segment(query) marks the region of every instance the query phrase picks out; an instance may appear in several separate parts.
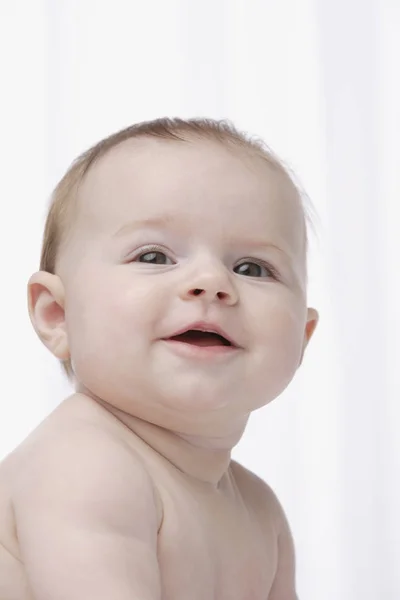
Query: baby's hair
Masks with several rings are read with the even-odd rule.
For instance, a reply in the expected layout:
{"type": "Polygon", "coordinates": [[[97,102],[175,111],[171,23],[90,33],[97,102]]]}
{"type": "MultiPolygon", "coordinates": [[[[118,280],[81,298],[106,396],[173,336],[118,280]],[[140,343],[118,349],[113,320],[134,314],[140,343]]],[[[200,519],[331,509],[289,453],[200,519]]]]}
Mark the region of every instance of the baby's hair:
{"type": "MultiPolygon", "coordinates": [[[[132,125],[105,138],[87,150],[74,161],[54,190],[50,200],[50,204],[45,224],[40,261],[40,270],[55,274],[57,260],[61,245],[71,227],[75,213],[76,215],[78,190],[90,168],[113,148],[128,140],[136,138],[155,138],[181,142],[198,139],[216,141],[228,146],[237,147],[252,151],[265,159],[269,164],[289,179],[297,191],[302,205],[305,223],[309,222],[312,226],[312,220],[304,201],[308,199],[299,184],[295,183],[293,174],[262,140],[248,135],[239,131],[230,121],[199,118],[185,120],[178,118],[162,118],[132,125]]],[[[71,360],[62,361],[62,367],[69,380],[73,380],[74,375],[71,360]]],[[[306,231],[305,248],[306,254],[308,244],[306,231]]]]}

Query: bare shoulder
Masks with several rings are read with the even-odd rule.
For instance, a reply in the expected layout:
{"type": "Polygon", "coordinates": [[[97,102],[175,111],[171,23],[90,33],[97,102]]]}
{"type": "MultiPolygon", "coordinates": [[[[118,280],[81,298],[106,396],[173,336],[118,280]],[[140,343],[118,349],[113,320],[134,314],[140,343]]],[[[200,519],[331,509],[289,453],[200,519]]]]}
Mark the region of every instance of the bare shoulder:
{"type": "Polygon", "coordinates": [[[250,505],[256,510],[261,519],[273,524],[277,535],[285,517],[283,509],[273,489],[260,477],[236,461],[231,461],[231,471],[240,492],[246,504],[250,505]]]}
{"type": "MultiPolygon", "coordinates": [[[[40,490],[51,489],[52,496],[57,489],[60,494],[68,492],[66,485],[81,485],[90,497],[129,493],[131,489],[141,489],[147,502],[154,500],[159,523],[161,519],[159,502],[152,480],[141,459],[132,446],[126,443],[126,438],[115,418],[94,402],[89,402],[75,394],[64,401],[12,452],[8,455],[0,465],[0,495],[8,495],[8,506],[16,506],[28,493],[32,498],[40,490]]],[[[14,531],[14,526],[10,523],[10,531],[14,531]]]]}
{"type": "Polygon", "coordinates": [[[231,470],[239,490],[247,506],[251,506],[253,510],[257,512],[257,518],[261,529],[269,539],[268,543],[276,544],[277,554],[277,562],[273,584],[269,593],[268,600],[297,600],[296,588],[295,553],[293,538],[285,512],[274,491],[265,481],[238,463],[232,461],[231,470]]]}
{"type": "Polygon", "coordinates": [[[47,598],[132,598],[160,598],[160,579],[157,558],[157,536],[159,525],[156,499],[152,480],[142,460],[114,425],[113,421],[89,404],[76,407],[73,402],[62,405],[10,458],[8,465],[14,463],[13,474],[9,479],[18,553],[16,557],[23,562],[34,597],[47,598]]]}
{"type": "Polygon", "coordinates": [[[118,465],[120,469],[126,468],[130,470],[134,469],[145,477],[147,472],[139,456],[127,442],[122,426],[113,416],[95,402],[77,394],[67,399],[44,420],[8,458],[12,464],[11,475],[15,490],[23,482],[35,478],[46,478],[46,469],[51,470],[53,476],[57,469],[61,474],[72,465],[75,470],[85,472],[92,475],[109,472],[118,465]]]}
{"type": "MultiPolygon", "coordinates": [[[[79,394],[73,394],[62,402],[0,463],[0,470],[11,479],[19,479],[25,470],[30,471],[36,462],[42,468],[52,460],[52,455],[57,454],[57,458],[69,462],[77,459],[77,455],[93,455],[93,448],[98,452],[103,448],[105,453],[112,448],[115,454],[127,454],[128,446],[126,439],[125,427],[109,412],[89,397],[79,394]]],[[[134,449],[130,447],[130,456],[133,460],[135,456],[134,449]]]]}

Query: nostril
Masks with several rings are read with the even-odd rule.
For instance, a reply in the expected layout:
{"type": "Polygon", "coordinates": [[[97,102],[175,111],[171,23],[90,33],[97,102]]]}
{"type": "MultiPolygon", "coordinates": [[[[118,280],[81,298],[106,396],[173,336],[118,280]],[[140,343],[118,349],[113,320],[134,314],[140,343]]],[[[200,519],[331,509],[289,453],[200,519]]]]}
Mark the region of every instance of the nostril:
{"type": "MultiPolygon", "coordinates": [[[[190,290],[190,294],[194,296],[198,296],[202,295],[205,291],[204,289],[197,288],[190,290]]],[[[224,299],[229,295],[225,292],[217,292],[216,296],[220,299],[224,299]]]]}

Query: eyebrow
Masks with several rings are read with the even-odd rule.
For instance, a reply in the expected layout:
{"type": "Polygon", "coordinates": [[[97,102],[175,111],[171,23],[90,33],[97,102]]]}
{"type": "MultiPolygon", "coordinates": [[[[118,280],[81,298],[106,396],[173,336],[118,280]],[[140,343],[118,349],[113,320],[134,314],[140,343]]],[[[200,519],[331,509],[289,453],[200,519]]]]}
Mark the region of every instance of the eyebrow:
{"type": "MultiPolygon", "coordinates": [[[[113,238],[119,238],[138,230],[146,228],[152,229],[167,227],[182,228],[182,223],[177,223],[177,217],[169,214],[165,214],[160,216],[150,217],[137,221],[132,221],[125,224],[112,234],[113,238]]],[[[290,252],[287,251],[275,244],[259,239],[250,238],[241,240],[241,244],[246,247],[253,248],[270,248],[274,249],[282,256],[292,263],[293,257],[290,252]]]]}
{"type": "Polygon", "coordinates": [[[112,235],[112,237],[121,237],[136,230],[146,228],[159,228],[167,226],[171,226],[175,220],[172,216],[168,215],[163,215],[156,217],[151,217],[138,221],[133,221],[126,224],[121,227],[115,232],[112,235]]]}

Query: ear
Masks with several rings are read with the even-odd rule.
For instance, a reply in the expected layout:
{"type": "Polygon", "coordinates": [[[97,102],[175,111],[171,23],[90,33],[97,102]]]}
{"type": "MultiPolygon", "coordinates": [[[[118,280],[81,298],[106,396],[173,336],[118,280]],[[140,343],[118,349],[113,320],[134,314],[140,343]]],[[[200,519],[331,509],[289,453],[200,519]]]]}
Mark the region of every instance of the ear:
{"type": "Polygon", "coordinates": [[[319,320],[319,315],[317,311],[312,308],[308,308],[307,315],[307,321],[305,330],[304,337],[302,352],[300,361],[299,366],[302,364],[304,356],[305,351],[312,336],[313,335],[319,320]]]}
{"type": "Polygon", "coordinates": [[[62,360],[66,360],[70,357],[65,322],[64,299],[64,288],[60,278],[56,275],[44,271],[40,271],[32,275],[28,283],[28,301],[29,315],[33,326],[40,339],[56,358],[62,360]]]}

